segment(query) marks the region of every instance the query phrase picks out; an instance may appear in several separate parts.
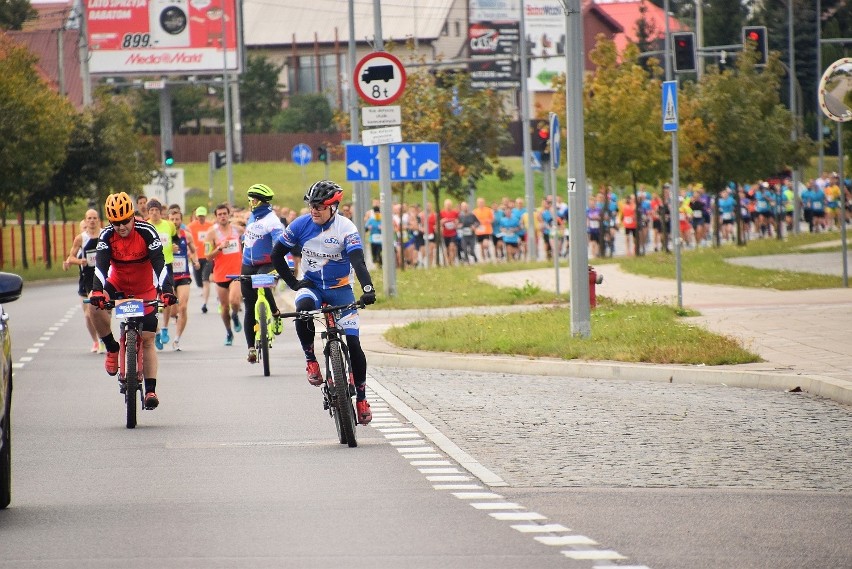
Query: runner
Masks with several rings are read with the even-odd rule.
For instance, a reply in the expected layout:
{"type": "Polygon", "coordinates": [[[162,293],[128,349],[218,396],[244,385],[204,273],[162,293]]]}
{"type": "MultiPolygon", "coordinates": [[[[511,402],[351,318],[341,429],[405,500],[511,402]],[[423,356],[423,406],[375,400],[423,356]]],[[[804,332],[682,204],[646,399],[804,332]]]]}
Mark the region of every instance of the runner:
{"type": "MultiPolygon", "coordinates": [[[[83,223],[83,231],[76,236],[67,258],[63,263],[63,270],[67,270],[72,265],[77,265],[79,269],[78,295],[83,299],[87,298],[92,289],[95,267],[96,249],[101,228],[101,224],[98,212],[91,208],[86,213],[83,223]]],[[[85,325],[92,339],[92,345],[90,351],[94,353],[104,353],[103,343],[99,340],[95,327],[93,316],[94,309],[89,303],[83,303],[82,306],[85,325]]]]}
{"type": "MultiPolygon", "coordinates": [[[[163,255],[170,284],[174,287],[173,268],[172,264],[177,245],[176,241],[177,230],[174,224],[169,220],[163,218],[163,206],[158,200],[152,199],[147,202],[148,221],[158,233],[163,250],[163,255]]],[[[171,306],[163,308],[161,329],[157,333],[154,339],[156,348],[161,351],[164,345],[168,344],[170,339],[168,329],[173,312],[178,307],[171,306]]]]}
{"type": "MultiPolygon", "coordinates": [[[[191,234],[184,229],[178,229],[176,242],[178,250],[174,253],[173,264],[174,290],[179,302],[173,308],[172,313],[176,320],[176,333],[172,347],[174,351],[181,351],[180,340],[187,323],[191,279],[189,267],[190,261],[197,272],[200,268],[196,248],[191,234]]],[[[169,214],[169,220],[178,228],[182,227],[183,221],[182,214],[179,209],[172,209],[169,214]]]]}
{"type": "Polygon", "coordinates": [[[217,286],[216,290],[221,310],[221,317],[226,330],[225,346],[233,345],[234,331],[238,333],[242,330],[239,313],[242,304],[240,283],[239,279],[229,279],[226,275],[236,275],[240,274],[242,262],[242,252],[241,241],[243,230],[238,224],[231,223],[230,218],[231,211],[229,206],[223,203],[216,207],[215,211],[216,219],[215,225],[208,231],[207,241],[209,252],[208,259],[214,263],[211,278],[217,286]],[[233,321],[233,331],[231,325],[233,321]]]}
{"type": "Polygon", "coordinates": [[[194,280],[198,288],[201,288],[201,296],[203,303],[201,307],[202,314],[209,312],[207,307],[210,291],[210,275],[212,270],[212,266],[207,257],[207,234],[213,223],[207,220],[208,211],[206,207],[200,206],[195,211],[195,219],[190,222],[187,227],[192,237],[193,243],[197,245],[197,255],[199,263],[199,267],[194,269],[194,280]]]}

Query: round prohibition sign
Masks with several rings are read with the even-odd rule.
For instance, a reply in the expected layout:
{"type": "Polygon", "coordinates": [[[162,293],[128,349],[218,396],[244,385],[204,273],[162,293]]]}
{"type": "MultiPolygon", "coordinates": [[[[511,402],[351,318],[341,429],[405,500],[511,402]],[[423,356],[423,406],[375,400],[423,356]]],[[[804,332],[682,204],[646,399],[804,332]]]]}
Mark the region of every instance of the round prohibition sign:
{"type": "Polygon", "coordinates": [[[397,57],[385,52],[374,52],[367,55],[360,60],[354,69],[354,83],[356,90],[361,98],[368,103],[375,105],[386,105],[394,102],[402,95],[406,82],[406,74],[403,65],[397,57]]]}

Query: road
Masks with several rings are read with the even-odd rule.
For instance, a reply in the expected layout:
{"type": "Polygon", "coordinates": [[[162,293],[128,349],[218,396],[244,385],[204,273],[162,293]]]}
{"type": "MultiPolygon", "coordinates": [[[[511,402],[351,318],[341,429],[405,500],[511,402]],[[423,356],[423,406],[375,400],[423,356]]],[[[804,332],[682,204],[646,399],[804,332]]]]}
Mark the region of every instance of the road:
{"type": "Polygon", "coordinates": [[[0,567],[459,567],[603,568],[607,566],[669,568],[846,567],[852,565],[852,459],[850,455],[851,409],[823,399],[768,391],[432,370],[371,368],[370,387],[376,419],[370,427],[360,427],[358,449],[337,444],[333,423],[322,410],[320,394],[305,381],[301,354],[290,329],[275,343],[272,378],[244,362],[244,348],[222,346],[223,330],[215,313],[202,316],[194,294],[182,352],[161,352],[160,409],[141,413],[137,430],[124,429],[122,399],[113,380],[102,371],[102,356],[90,354],[72,284],[27,287],[23,298],[7,307],[12,316],[15,370],[13,504],[0,515],[0,567]]]}

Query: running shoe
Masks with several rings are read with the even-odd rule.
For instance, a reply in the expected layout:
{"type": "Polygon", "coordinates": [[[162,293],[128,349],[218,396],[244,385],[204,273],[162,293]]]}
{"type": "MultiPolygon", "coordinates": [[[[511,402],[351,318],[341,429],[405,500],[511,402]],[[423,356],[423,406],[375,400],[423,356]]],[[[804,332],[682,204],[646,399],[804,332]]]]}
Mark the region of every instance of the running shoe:
{"type": "Polygon", "coordinates": [[[248,349],[248,353],[247,358],[248,363],[253,364],[257,363],[258,359],[258,354],[256,349],[252,347],[248,349]]]}
{"type": "Polygon", "coordinates": [[[144,403],[145,409],[150,410],[156,409],[159,404],[158,397],[154,391],[146,393],[144,403]]]}
{"type": "Polygon", "coordinates": [[[99,341],[98,344],[98,354],[102,354],[106,352],[106,349],[104,344],[103,341],[99,341]]]}
{"type": "Polygon", "coordinates": [[[242,328],[242,326],[239,319],[239,313],[233,313],[232,315],[232,319],[234,326],[234,331],[237,333],[241,332],[242,328]]]}
{"type": "Polygon", "coordinates": [[[156,349],[158,350],[162,350],[164,346],[159,332],[156,332],[154,340],[156,349]]]}
{"type": "Polygon", "coordinates": [[[271,328],[274,335],[280,335],[283,331],[283,322],[281,316],[274,316],[273,319],[271,328]]]}
{"type": "Polygon", "coordinates": [[[372,415],[369,403],[367,400],[362,400],[360,401],[356,401],[356,406],[358,422],[363,425],[366,425],[370,423],[372,419],[372,415]]]}
{"type": "Polygon", "coordinates": [[[118,373],[118,362],[119,352],[107,352],[105,359],[105,367],[106,371],[109,375],[114,376],[118,373]]]}
{"type": "Polygon", "coordinates": [[[163,328],[160,333],[161,337],[161,342],[164,346],[168,344],[170,339],[169,335],[168,330],[167,328],[163,328]]]}
{"type": "Polygon", "coordinates": [[[230,331],[227,331],[226,337],[224,345],[229,346],[233,345],[233,340],[234,336],[232,331],[228,330],[230,331]]]}
{"type": "Polygon", "coordinates": [[[323,384],[323,379],[321,374],[320,367],[317,361],[308,361],[306,370],[309,383],[314,386],[319,386],[323,384]]]}
{"type": "Polygon", "coordinates": [[[182,351],[180,345],[179,340],[177,339],[175,339],[173,343],[173,351],[182,351]]]}
{"type": "Polygon", "coordinates": [[[206,314],[208,311],[207,304],[205,303],[206,304],[202,304],[201,309],[202,313],[206,314]]]}
{"type": "Polygon", "coordinates": [[[97,353],[99,348],[99,342],[97,341],[93,341],[92,348],[91,346],[90,352],[93,353],[97,353]]]}

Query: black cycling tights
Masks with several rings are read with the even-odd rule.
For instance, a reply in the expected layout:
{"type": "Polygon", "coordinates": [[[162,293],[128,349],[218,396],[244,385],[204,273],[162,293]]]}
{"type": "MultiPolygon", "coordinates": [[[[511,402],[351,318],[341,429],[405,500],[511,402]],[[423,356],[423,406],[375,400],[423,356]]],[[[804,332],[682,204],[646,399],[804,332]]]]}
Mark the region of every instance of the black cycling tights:
{"type": "MultiPolygon", "coordinates": [[[[346,339],[356,388],[363,391],[366,380],[367,362],[358,336],[347,334],[346,339]]],[[[295,322],[296,332],[305,353],[306,359],[315,360],[316,356],[313,348],[315,336],[314,322],[297,319],[295,322]]],[[[296,311],[314,310],[315,306],[313,299],[305,297],[296,302],[296,311]]]]}

